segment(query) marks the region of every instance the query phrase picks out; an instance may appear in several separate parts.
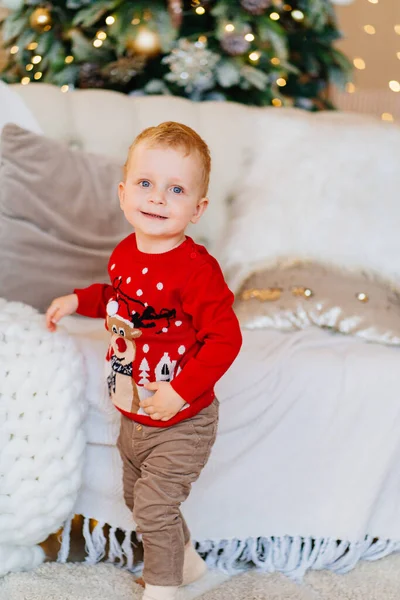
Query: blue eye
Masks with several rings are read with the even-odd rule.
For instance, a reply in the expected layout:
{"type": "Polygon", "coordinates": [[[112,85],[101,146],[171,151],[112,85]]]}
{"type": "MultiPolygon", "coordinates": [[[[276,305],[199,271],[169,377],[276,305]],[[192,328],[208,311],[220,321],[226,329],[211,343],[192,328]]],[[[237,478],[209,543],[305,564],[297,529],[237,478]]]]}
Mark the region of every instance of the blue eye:
{"type": "Polygon", "coordinates": [[[183,193],[183,189],[182,188],[178,186],[175,186],[172,188],[174,193],[179,194],[183,193]]]}
{"type": "Polygon", "coordinates": [[[150,182],[146,180],[144,180],[139,183],[142,187],[148,188],[150,186],[150,182]]]}

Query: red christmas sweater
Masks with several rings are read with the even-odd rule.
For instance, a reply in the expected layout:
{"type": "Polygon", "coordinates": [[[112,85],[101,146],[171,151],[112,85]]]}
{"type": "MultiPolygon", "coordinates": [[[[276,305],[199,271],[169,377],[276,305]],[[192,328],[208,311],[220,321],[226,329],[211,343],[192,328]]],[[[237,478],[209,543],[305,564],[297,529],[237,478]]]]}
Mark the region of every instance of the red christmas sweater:
{"type": "Polygon", "coordinates": [[[241,347],[242,338],[238,321],[232,309],[234,296],[227,286],[218,263],[203,246],[197,244],[189,237],[179,246],[165,253],[151,254],[141,252],[137,247],[135,234],[131,234],[116,247],[111,256],[108,267],[111,284],[95,284],[83,289],[75,289],[79,302],[78,313],[85,316],[106,319],[106,326],[112,336],[107,356],[110,366],[108,381],[110,396],[118,409],[128,417],[142,424],[159,427],[166,427],[193,416],[213,402],[214,386],[234,361],[241,347]],[[180,412],[168,421],[153,421],[139,406],[139,401],[154,394],[143,387],[151,381],[169,381],[174,390],[187,402],[180,412]]]}

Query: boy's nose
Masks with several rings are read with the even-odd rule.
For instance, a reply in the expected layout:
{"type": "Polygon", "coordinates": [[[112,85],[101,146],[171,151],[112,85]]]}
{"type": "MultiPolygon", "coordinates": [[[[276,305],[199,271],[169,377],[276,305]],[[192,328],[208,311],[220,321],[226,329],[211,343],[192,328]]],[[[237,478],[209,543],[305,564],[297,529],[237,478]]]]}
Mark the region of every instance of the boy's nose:
{"type": "Polygon", "coordinates": [[[161,192],[157,192],[159,193],[154,193],[151,197],[150,202],[151,202],[155,204],[164,204],[165,202],[164,194],[161,192]]]}

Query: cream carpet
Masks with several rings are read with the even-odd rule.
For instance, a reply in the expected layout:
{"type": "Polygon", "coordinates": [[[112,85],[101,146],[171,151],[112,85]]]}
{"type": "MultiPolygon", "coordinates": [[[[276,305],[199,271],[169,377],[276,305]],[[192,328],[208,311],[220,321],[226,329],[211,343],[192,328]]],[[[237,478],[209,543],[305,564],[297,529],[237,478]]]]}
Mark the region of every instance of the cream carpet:
{"type": "MultiPolygon", "coordinates": [[[[196,598],[203,600],[400,600],[400,555],[393,555],[374,562],[362,562],[352,571],[345,575],[336,575],[328,571],[313,571],[308,573],[300,586],[281,574],[264,574],[253,571],[230,578],[218,571],[209,572],[201,581],[180,590],[178,600],[192,600],[196,598]]],[[[69,563],[62,565],[55,563],[45,563],[34,572],[9,574],[0,581],[0,600],[140,600],[143,589],[133,583],[133,575],[107,564],[100,564],[93,566],[69,563]]]]}

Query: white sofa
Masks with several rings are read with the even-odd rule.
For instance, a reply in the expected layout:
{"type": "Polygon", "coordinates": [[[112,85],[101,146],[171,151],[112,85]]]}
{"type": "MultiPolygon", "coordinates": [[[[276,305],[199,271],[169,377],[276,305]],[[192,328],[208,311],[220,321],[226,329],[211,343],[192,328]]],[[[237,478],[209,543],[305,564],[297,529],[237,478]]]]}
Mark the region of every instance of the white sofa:
{"type": "MultiPolygon", "coordinates": [[[[314,328],[290,333],[273,330],[244,331],[244,345],[238,359],[216,387],[222,408],[219,436],[210,461],[183,509],[199,548],[208,554],[208,562],[230,570],[235,564],[254,564],[266,570],[279,570],[299,578],[308,568],[329,568],[342,572],[353,567],[360,558],[375,559],[400,548],[400,405],[397,394],[400,387],[399,350],[314,328]]],[[[13,86],[32,111],[45,135],[91,152],[110,155],[123,162],[130,142],[142,128],[166,120],[178,120],[196,128],[211,146],[213,161],[209,211],[191,235],[218,254],[222,247],[232,198],[259,149],[255,146],[257,121],[263,110],[274,122],[275,137],[282,114],[275,109],[262,109],[222,103],[197,104],[171,97],[132,98],[108,91],[81,91],[63,94],[55,87],[42,85],[13,86]]],[[[85,529],[89,561],[97,561],[104,551],[103,523],[111,524],[111,559],[125,555],[129,567],[133,562],[128,534],[135,526],[122,500],[120,459],[115,446],[119,423],[118,414],[108,403],[102,374],[107,341],[103,323],[73,317],[65,320],[65,326],[80,347],[87,369],[86,397],[90,407],[86,423],[87,447],[84,483],[77,499],[74,512],[99,521],[93,533],[85,529]],[[128,532],[122,548],[114,536],[116,527],[128,532]]],[[[357,116],[333,113],[312,116],[326,123],[360,123],[357,116]]],[[[295,131],[305,116],[299,111],[287,111],[284,118],[295,131]]],[[[364,138],[374,141],[374,124],[366,120],[363,126],[364,138]]],[[[64,561],[68,553],[68,525],[61,557],[64,561]]],[[[265,141],[280,152],[276,137],[265,141]]],[[[310,193],[314,193],[314,182],[309,179],[310,193]]],[[[386,174],[376,169],[377,180],[386,174]]]]}

